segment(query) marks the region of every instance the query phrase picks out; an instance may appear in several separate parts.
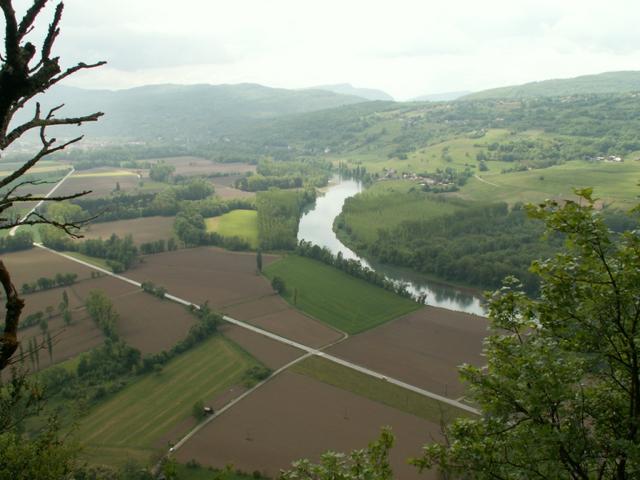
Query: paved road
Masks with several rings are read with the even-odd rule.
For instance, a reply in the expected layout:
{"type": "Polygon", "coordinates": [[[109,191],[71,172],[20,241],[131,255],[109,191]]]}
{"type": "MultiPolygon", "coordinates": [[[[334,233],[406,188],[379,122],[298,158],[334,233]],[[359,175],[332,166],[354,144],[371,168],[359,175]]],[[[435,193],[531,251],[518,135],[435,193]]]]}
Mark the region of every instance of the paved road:
{"type": "MultiPolygon", "coordinates": [[[[223,320],[281,343],[300,349],[308,354],[317,356],[360,372],[375,378],[380,379],[427,397],[474,414],[479,414],[478,410],[468,405],[396,379],[354,363],[326,353],[320,349],[314,348],[286,338],[234,318],[224,315],[223,320]]],[[[141,288],[141,283],[121,275],[113,273],[107,270],[63,253],[50,249],[38,243],[34,243],[35,246],[100,272],[104,274],[141,288]]],[[[166,293],[165,298],[186,306],[200,309],[200,306],[182,298],[166,293]]]]}
{"type": "MultiPolygon", "coordinates": [[[[291,363],[294,363],[310,355],[314,355],[370,376],[393,384],[421,395],[474,414],[479,414],[478,410],[468,405],[421,388],[348,361],[326,353],[319,349],[307,346],[231,317],[225,315],[221,318],[227,322],[303,351],[307,354],[291,363]]],[[[54,250],[34,241],[34,246],[48,251],[52,253],[132,285],[141,288],[141,283],[71,256],[54,250]]],[[[165,298],[186,306],[200,309],[200,306],[182,298],[166,293],[165,298]]],[[[58,189],[61,184],[75,172],[74,168],[48,192],[45,198],[49,197],[58,189]]],[[[230,404],[227,408],[239,401],[263,383],[261,383],[230,404]]],[[[40,201],[27,216],[44,202],[40,201]]],[[[276,374],[289,366],[288,365],[275,372],[276,374]]],[[[13,235],[18,226],[11,230],[13,235]]]]}
{"type": "MultiPolygon", "coordinates": [[[[64,182],[75,172],[75,169],[72,167],[70,171],[45,195],[45,199],[50,197],[62,184],[64,182]]],[[[44,200],[40,200],[27,214],[20,219],[20,223],[24,221],[37,209],[46,201],[44,200]]],[[[16,232],[20,225],[17,225],[10,230],[9,233],[10,236],[14,236],[16,232]]]]}

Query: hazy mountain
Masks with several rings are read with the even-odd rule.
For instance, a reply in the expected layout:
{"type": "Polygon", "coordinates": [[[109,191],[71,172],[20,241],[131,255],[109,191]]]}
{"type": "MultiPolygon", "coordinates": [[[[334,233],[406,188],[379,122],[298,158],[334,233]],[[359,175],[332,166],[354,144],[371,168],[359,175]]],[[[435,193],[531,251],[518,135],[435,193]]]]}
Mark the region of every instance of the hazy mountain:
{"type": "Polygon", "coordinates": [[[473,93],[469,91],[455,91],[453,92],[447,92],[431,94],[427,94],[410,99],[409,101],[452,101],[467,95],[473,93]]]}
{"type": "Polygon", "coordinates": [[[322,90],[331,92],[342,95],[347,95],[360,97],[364,99],[374,101],[378,100],[385,101],[392,101],[394,100],[392,96],[381,90],[355,87],[350,84],[346,83],[345,84],[325,85],[313,87],[313,90],[322,90]]]}
{"type": "Polygon", "coordinates": [[[464,99],[516,98],[543,96],[563,96],[581,94],[590,94],[623,93],[627,92],[640,91],[640,71],[622,71],[620,72],[609,72],[566,79],[555,79],[529,83],[521,85],[504,87],[481,91],[465,96],[464,99]]]}
{"type": "MultiPolygon", "coordinates": [[[[254,84],[232,85],[156,85],[116,91],[102,90],[89,90],[60,86],[52,89],[40,100],[44,108],[63,103],[65,107],[58,115],[72,116],[101,111],[107,113],[99,122],[81,127],[88,135],[145,139],[186,140],[227,135],[254,122],[291,114],[310,112],[363,102],[363,98],[319,90],[296,90],[276,89],[254,84]]],[[[32,115],[32,109],[22,113],[22,121],[32,115]]],[[[69,132],[69,127],[63,127],[65,134],[69,132]]]]}

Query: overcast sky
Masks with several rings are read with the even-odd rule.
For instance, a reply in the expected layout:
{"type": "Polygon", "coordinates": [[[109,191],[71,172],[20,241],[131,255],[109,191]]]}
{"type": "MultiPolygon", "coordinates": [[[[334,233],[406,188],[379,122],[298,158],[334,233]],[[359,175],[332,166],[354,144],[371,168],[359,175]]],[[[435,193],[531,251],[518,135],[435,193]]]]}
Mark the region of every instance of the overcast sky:
{"type": "MultiPolygon", "coordinates": [[[[640,3],[636,0],[534,0],[437,0],[321,0],[180,0],[66,0],[61,34],[56,51],[65,62],[107,59],[109,66],[74,77],[68,84],[85,87],[116,89],[154,83],[230,83],[253,82],[275,87],[300,88],[333,83],[350,83],[356,86],[382,89],[400,100],[429,93],[482,89],[539,80],[618,70],[640,70],[640,3]]],[[[14,0],[16,9],[24,9],[30,0],[14,0]]]]}

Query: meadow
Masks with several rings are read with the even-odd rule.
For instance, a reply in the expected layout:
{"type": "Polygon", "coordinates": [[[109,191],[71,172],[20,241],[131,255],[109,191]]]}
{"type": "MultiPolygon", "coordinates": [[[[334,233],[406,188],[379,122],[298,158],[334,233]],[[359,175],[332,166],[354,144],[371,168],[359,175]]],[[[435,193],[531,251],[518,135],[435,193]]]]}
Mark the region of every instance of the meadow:
{"type": "Polygon", "coordinates": [[[248,241],[252,249],[256,249],[258,245],[258,233],[257,212],[254,210],[235,210],[217,217],[207,218],[206,221],[207,232],[216,232],[225,237],[238,237],[248,241]]]}
{"type": "Polygon", "coordinates": [[[208,402],[231,386],[241,383],[245,371],[258,363],[244,351],[222,336],[215,336],[204,343],[171,361],[158,373],[149,374],[126,388],[104,403],[94,409],[83,419],[76,433],[86,446],[84,456],[93,463],[111,464],[124,461],[127,457],[146,461],[155,450],[158,440],[174,427],[191,416],[193,404],[198,401],[208,402]]]}
{"type": "Polygon", "coordinates": [[[264,272],[270,280],[277,276],[283,279],[286,287],[283,297],[296,307],[311,316],[349,334],[355,334],[374,327],[419,308],[419,304],[361,280],[350,276],[341,271],[314,260],[293,255],[290,255],[264,268],[264,272]]]}

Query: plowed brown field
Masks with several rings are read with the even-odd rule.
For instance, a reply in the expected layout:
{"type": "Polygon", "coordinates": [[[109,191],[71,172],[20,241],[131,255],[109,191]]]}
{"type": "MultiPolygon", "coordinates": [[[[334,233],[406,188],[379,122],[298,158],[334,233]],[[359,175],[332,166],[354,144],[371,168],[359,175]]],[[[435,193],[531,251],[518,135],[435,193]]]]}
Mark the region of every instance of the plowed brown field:
{"type": "Polygon", "coordinates": [[[186,443],[177,453],[178,461],[185,462],[195,458],[200,464],[222,467],[230,463],[245,471],[265,471],[275,478],[280,469],[287,468],[293,460],[305,457],[317,460],[320,454],[328,450],[345,451],[363,447],[378,437],[381,426],[391,426],[396,437],[396,445],[390,454],[396,477],[403,480],[436,478],[427,474],[419,475],[416,469],[406,464],[406,458],[418,456],[422,445],[434,438],[439,438],[439,425],[427,421],[298,374],[284,372],[205,427],[186,443]]]}
{"type": "Polygon", "coordinates": [[[481,355],[482,342],[487,333],[487,321],[483,317],[432,307],[427,307],[374,329],[355,336],[329,349],[329,353],[439,394],[453,398],[461,397],[464,393],[464,387],[459,380],[457,367],[463,363],[483,365],[485,361],[481,355]]]}

